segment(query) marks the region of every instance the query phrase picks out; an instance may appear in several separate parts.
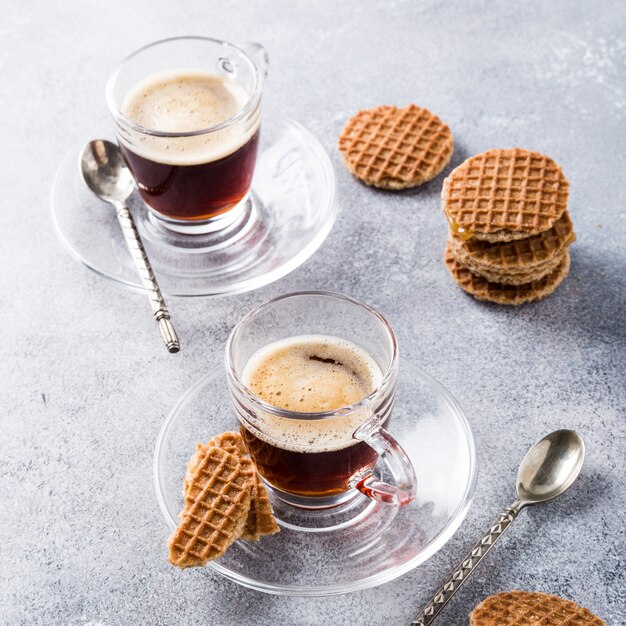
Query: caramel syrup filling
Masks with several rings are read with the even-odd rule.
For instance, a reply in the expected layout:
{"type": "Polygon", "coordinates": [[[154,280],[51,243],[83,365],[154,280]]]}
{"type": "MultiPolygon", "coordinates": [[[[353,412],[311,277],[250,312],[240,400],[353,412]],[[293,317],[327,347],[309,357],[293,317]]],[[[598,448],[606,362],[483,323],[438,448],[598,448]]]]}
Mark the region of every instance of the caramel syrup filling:
{"type": "Polygon", "coordinates": [[[474,232],[460,225],[453,217],[447,216],[451,229],[455,235],[464,240],[469,240],[474,236],[474,232]]]}

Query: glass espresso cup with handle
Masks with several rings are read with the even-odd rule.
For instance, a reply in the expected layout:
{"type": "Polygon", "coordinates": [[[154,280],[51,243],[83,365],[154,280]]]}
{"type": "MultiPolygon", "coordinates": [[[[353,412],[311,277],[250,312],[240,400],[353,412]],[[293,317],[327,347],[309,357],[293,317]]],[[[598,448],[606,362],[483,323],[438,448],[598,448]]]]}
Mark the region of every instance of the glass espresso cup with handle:
{"type": "Polygon", "coordinates": [[[388,432],[395,392],[398,367],[397,341],[391,327],[379,313],[361,302],[339,294],[319,291],[308,291],[288,294],[269,301],[248,313],[233,329],[226,346],[226,366],[229,389],[242,434],[259,471],[276,496],[288,504],[305,509],[325,509],[345,502],[360,492],[377,501],[394,505],[405,505],[415,497],[416,477],[409,459],[401,447],[388,432]],[[391,483],[381,480],[373,470],[380,456],[392,477],[391,483]]]}
{"type": "Polygon", "coordinates": [[[255,166],[260,132],[262,89],[268,66],[267,54],[262,46],[252,43],[238,45],[203,37],[178,37],[150,44],[131,54],[117,67],[108,80],[106,91],[107,103],[114,120],[118,142],[142,197],[156,222],[175,232],[198,234],[219,231],[232,224],[242,213],[247,201],[255,166]]]}

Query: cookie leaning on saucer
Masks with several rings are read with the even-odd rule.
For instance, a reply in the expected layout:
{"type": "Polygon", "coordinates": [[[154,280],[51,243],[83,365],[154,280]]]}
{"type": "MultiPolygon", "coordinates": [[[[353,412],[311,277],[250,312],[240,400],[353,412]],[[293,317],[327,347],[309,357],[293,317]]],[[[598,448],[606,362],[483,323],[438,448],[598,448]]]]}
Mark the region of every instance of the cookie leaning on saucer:
{"type": "Polygon", "coordinates": [[[172,564],[182,568],[200,566],[223,555],[233,542],[240,537],[245,527],[250,507],[251,493],[251,486],[254,479],[254,471],[248,466],[244,466],[236,456],[216,447],[206,447],[189,481],[185,495],[185,505],[181,515],[181,521],[169,540],[169,559],[172,564]]]}
{"type": "Polygon", "coordinates": [[[552,595],[536,592],[511,591],[501,593],[488,597],[473,610],[470,615],[470,626],[605,626],[605,622],[585,608],[572,601],[552,595]]]}
{"type": "Polygon", "coordinates": [[[442,207],[454,233],[464,239],[474,238],[491,242],[510,241],[530,237],[550,229],[566,210],[569,191],[569,184],[560,167],[549,156],[519,148],[490,150],[469,158],[449,174],[444,181],[441,195],[442,207]]]}
{"type": "Polygon", "coordinates": [[[339,138],[339,149],[348,170],[366,184],[384,189],[399,190],[418,186],[432,179],[443,170],[450,160],[453,152],[453,138],[450,129],[440,118],[424,108],[412,104],[404,108],[392,106],[380,106],[372,109],[360,111],[349,120],[339,138]]]}
{"type": "Polygon", "coordinates": [[[445,253],[445,263],[454,280],[463,289],[478,299],[499,304],[518,305],[541,299],[549,295],[558,287],[568,274],[570,263],[569,254],[565,253],[562,260],[555,270],[541,279],[517,285],[507,284],[489,281],[483,277],[473,273],[466,267],[462,265],[454,258],[448,243],[445,253]]]}

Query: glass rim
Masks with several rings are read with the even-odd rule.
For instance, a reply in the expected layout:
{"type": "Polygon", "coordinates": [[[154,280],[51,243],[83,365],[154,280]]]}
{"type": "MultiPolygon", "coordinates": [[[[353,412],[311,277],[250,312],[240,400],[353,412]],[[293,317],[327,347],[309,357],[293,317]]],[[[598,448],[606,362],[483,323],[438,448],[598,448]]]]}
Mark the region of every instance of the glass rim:
{"type": "Polygon", "coordinates": [[[235,44],[223,40],[202,36],[178,36],[158,40],[140,47],[121,60],[108,77],[105,89],[105,97],[109,111],[113,118],[115,123],[123,127],[128,127],[134,131],[147,135],[166,138],[182,138],[199,136],[222,130],[243,119],[256,109],[261,97],[263,81],[257,64],[247,52],[235,44]],[[120,74],[127,64],[140,54],[154,47],[176,41],[202,41],[223,46],[235,50],[249,62],[254,72],[255,81],[254,88],[245,105],[233,116],[213,126],[193,131],[177,132],[161,131],[138,124],[122,114],[115,98],[114,92],[115,86],[120,74]]]}
{"type": "Polygon", "coordinates": [[[303,290],[283,294],[259,304],[243,316],[233,328],[227,340],[225,348],[225,361],[227,377],[239,393],[259,407],[261,411],[286,419],[309,420],[330,419],[335,418],[367,408],[387,389],[389,384],[397,374],[399,356],[397,338],[391,326],[384,316],[375,309],[358,299],[336,292],[321,290],[303,290]],[[241,331],[242,326],[260,311],[268,306],[283,300],[301,296],[313,296],[341,300],[364,309],[376,318],[384,328],[390,341],[392,353],[390,362],[386,369],[380,382],[373,391],[359,401],[337,409],[315,412],[299,412],[281,408],[271,405],[254,393],[243,384],[233,365],[233,344],[237,334],[241,331]]]}

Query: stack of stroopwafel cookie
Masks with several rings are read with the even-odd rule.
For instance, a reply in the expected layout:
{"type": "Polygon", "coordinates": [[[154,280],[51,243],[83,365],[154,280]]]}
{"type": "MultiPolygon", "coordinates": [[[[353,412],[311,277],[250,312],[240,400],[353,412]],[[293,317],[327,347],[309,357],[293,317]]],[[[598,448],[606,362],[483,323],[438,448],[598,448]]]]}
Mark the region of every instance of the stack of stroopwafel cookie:
{"type": "Polygon", "coordinates": [[[569,269],[568,247],[575,239],[573,226],[567,207],[569,185],[561,169],[550,157],[522,149],[490,150],[470,158],[450,173],[444,182],[442,192],[442,207],[450,224],[450,234],[445,253],[445,262],[455,281],[466,291],[479,299],[501,304],[518,305],[545,297],[553,292],[567,276],[569,269]]]}

